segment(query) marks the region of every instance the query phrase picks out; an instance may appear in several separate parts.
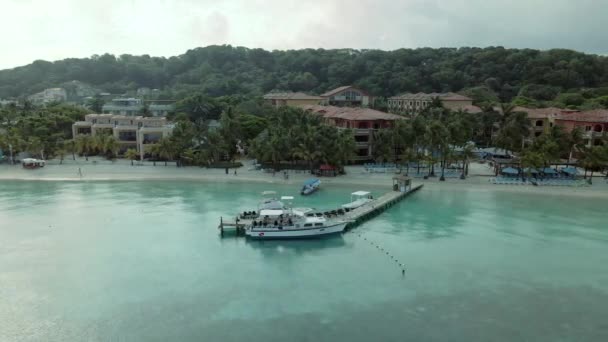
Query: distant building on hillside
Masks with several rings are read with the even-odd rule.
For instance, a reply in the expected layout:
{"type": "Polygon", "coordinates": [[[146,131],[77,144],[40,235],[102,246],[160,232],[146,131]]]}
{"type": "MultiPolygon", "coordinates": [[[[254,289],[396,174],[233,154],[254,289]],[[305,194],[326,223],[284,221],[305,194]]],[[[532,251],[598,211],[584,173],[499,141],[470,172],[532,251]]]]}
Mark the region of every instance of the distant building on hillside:
{"type": "Polygon", "coordinates": [[[141,99],[133,98],[115,98],[110,102],[103,105],[102,110],[104,114],[122,115],[131,116],[141,115],[143,112],[145,104],[147,106],[151,116],[158,117],[163,117],[165,116],[174,109],[174,101],[170,100],[162,101],[164,100],[155,100],[145,101],[141,99]]]}
{"type": "Polygon", "coordinates": [[[321,94],[322,100],[322,104],[341,107],[347,106],[348,107],[355,107],[360,106],[367,107],[373,105],[373,97],[369,95],[366,91],[360,89],[352,86],[342,86],[321,94]]]}
{"type": "Polygon", "coordinates": [[[65,102],[67,99],[67,91],[63,88],[50,88],[40,92],[32,95],[27,98],[34,104],[46,104],[54,102],[65,102]]]}
{"type": "Polygon", "coordinates": [[[95,136],[99,134],[112,134],[120,144],[120,153],[124,153],[127,149],[132,148],[138,151],[142,160],[149,152],[151,147],[155,144],[163,137],[169,136],[172,132],[173,126],[167,123],[165,117],[152,117],[130,116],[106,114],[89,114],[85,116],[85,121],[81,121],[75,122],[72,126],[72,133],[74,138],[80,135],[88,135],[95,136]]]}
{"type": "Polygon", "coordinates": [[[316,105],[320,103],[322,99],[320,96],[309,95],[302,92],[272,92],[262,96],[265,102],[277,108],[279,107],[286,106],[312,105],[316,105]]]}
{"type": "Polygon", "coordinates": [[[310,105],[301,106],[305,111],[320,115],[324,118],[325,123],[343,129],[352,129],[354,136],[357,150],[355,155],[352,160],[355,161],[367,161],[373,159],[373,131],[380,129],[393,127],[396,120],[404,120],[405,118],[401,116],[367,108],[340,107],[332,106],[310,105]]]}
{"type": "Polygon", "coordinates": [[[439,99],[444,107],[453,110],[460,110],[467,111],[471,113],[478,113],[482,111],[479,107],[472,105],[473,99],[459,94],[449,92],[447,93],[406,93],[388,98],[387,103],[389,111],[393,113],[417,113],[430,106],[434,98],[439,98],[439,99]]]}

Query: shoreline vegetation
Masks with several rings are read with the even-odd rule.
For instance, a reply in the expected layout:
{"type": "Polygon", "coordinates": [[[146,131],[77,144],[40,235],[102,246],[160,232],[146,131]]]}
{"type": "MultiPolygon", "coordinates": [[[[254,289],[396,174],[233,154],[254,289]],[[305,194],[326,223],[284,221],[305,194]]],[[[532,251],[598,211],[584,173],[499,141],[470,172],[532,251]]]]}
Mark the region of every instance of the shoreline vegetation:
{"type": "MultiPolygon", "coordinates": [[[[0,183],[10,181],[57,181],[72,182],[137,181],[162,182],[173,181],[280,184],[300,186],[303,181],[311,177],[310,173],[289,171],[287,180],[281,171],[274,175],[260,170],[252,170],[252,161],[242,161],[245,166],[236,169],[237,175],[232,168],[226,175],[225,169],[210,169],[195,167],[175,167],[175,164],[166,166],[160,163],[155,166],[149,165],[131,166],[129,161],[106,162],[93,160],[87,162],[80,159],[61,164],[53,159],[47,167],[35,170],[26,170],[17,165],[0,165],[0,183]],[[79,169],[83,173],[81,178],[79,169]]],[[[524,194],[575,196],[591,198],[608,198],[608,185],[603,176],[597,175],[592,186],[580,188],[544,186],[546,187],[489,184],[489,179],[494,176],[492,169],[485,164],[471,163],[470,174],[467,179],[451,179],[441,182],[437,176],[426,180],[419,178],[413,180],[414,184],[425,183],[425,190],[458,189],[464,191],[514,192],[524,194]]],[[[372,174],[365,172],[363,166],[346,166],[346,175],[322,178],[323,186],[347,187],[353,191],[364,189],[390,191],[393,173],[379,174],[372,174]]]]}

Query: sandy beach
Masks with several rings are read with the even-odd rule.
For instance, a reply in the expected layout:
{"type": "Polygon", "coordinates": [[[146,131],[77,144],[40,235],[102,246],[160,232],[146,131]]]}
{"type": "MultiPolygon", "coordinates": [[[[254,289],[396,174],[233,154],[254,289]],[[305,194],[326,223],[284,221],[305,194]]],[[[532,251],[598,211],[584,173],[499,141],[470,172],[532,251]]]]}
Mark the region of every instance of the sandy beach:
{"type": "MultiPolygon", "coordinates": [[[[33,170],[24,169],[19,165],[0,164],[0,181],[167,181],[171,181],[250,182],[290,184],[300,184],[311,175],[306,173],[290,171],[288,179],[284,179],[283,173],[274,174],[252,169],[252,160],[243,160],[244,167],[236,169],[236,176],[232,168],[227,175],[224,169],[209,169],[197,167],[176,167],[174,163],[168,163],[166,167],[163,161],[155,164],[147,162],[143,165],[132,166],[128,160],[117,160],[113,162],[98,158],[89,158],[88,162],[82,157],[75,160],[65,160],[60,165],[58,160],[50,160],[45,168],[33,170]]],[[[576,187],[497,185],[489,183],[489,179],[493,176],[492,169],[485,164],[472,163],[470,167],[470,176],[465,180],[450,178],[441,183],[437,177],[426,180],[418,178],[413,180],[415,184],[425,183],[425,189],[458,188],[469,191],[504,191],[522,193],[541,193],[549,195],[560,195],[608,198],[608,185],[604,177],[594,177],[594,185],[586,187],[576,187]]],[[[324,186],[348,186],[355,190],[366,187],[376,189],[384,188],[390,189],[393,173],[367,173],[362,166],[347,166],[347,176],[321,178],[324,186]]]]}

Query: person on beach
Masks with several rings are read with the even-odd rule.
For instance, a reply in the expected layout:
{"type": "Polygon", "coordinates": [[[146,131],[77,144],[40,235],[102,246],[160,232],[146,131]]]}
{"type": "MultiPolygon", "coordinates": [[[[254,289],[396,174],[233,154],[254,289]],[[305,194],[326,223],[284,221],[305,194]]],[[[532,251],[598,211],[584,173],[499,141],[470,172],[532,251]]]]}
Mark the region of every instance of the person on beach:
{"type": "Polygon", "coordinates": [[[82,176],[82,172],[81,168],[78,168],[78,174],[81,179],[83,175],[82,176]]]}
{"type": "Polygon", "coordinates": [[[228,174],[229,173],[229,169],[227,168],[225,168],[225,174],[228,174]]]}
{"type": "Polygon", "coordinates": [[[235,168],[234,173],[234,175],[237,176],[237,171],[235,168]]]}

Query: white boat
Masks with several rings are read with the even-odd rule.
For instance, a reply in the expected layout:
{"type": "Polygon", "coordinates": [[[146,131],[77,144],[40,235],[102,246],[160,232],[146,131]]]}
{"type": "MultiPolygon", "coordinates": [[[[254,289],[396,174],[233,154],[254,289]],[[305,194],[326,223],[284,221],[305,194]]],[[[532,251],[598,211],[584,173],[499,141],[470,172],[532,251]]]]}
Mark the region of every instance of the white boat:
{"type": "Polygon", "coordinates": [[[322,182],[318,179],[316,178],[312,178],[305,181],[301,190],[301,195],[307,195],[311,194],[316,191],[319,187],[321,183],[322,182]]]}
{"type": "Polygon", "coordinates": [[[364,191],[356,191],[351,194],[351,202],[348,203],[343,205],[342,206],[343,209],[348,209],[350,210],[355,209],[361,206],[373,201],[373,197],[370,192],[364,191]]]}
{"type": "MultiPolygon", "coordinates": [[[[257,239],[287,239],[310,238],[316,238],[343,232],[346,226],[347,222],[337,220],[329,219],[323,216],[315,216],[308,213],[313,210],[306,208],[296,208],[292,209],[289,205],[281,209],[263,209],[259,211],[259,216],[251,221],[245,228],[245,235],[250,238],[257,239]]],[[[293,197],[284,195],[281,199],[285,201],[292,201],[293,197]]]]}

